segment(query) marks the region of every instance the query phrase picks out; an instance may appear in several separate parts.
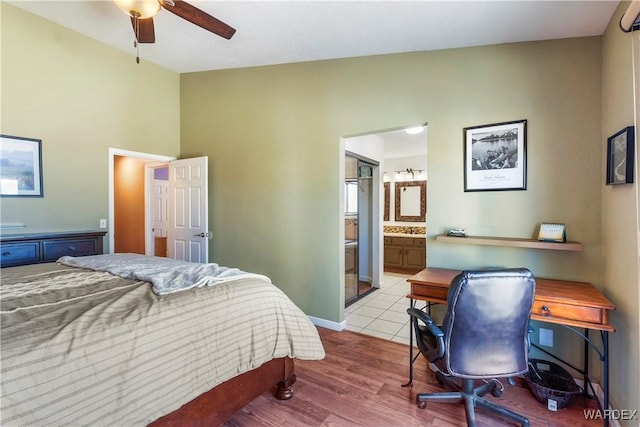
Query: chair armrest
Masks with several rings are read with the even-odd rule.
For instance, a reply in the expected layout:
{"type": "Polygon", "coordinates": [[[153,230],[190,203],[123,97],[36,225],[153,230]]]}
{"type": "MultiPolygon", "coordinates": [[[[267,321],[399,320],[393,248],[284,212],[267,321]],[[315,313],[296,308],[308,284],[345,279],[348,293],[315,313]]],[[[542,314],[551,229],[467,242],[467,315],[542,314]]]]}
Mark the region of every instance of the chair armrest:
{"type": "Polygon", "coordinates": [[[431,363],[444,356],[444,334],[441,329],[428,314],[423,311],[412,307],[413,308],[406,309],[411,318],[411,323],[416,335],[416,342],[423,356],[431,363]],[[423,322],[427,330],[423,332],[420,331],[419,322],[423,322]],[[427,333],[435,338],[433,342],[426,337],[427,333]]]}
{"type": "Polygon", "coordinates": [[[421,310],[412,307],[407,309],[407,313],[409,313],[409,316],[417,317],[419,319],[424,323],[434,337],[439,338],[444,337],[444,333],[428,314],[421,310]]]}
{"type": "Polygon", "coordinates": [[[423,311],[415,308],[410,308],[406,310],[408,314],[419,319],[426,325],[429,330],[431,334],[438,338],[445,337],[443,332],[429,315],[423,311]]]}

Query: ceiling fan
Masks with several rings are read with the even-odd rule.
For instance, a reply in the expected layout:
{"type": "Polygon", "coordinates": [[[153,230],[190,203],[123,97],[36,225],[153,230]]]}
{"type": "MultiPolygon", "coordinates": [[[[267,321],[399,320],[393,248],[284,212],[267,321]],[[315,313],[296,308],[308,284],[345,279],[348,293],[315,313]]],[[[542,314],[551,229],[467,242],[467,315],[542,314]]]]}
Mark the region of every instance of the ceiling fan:
{"type": "Polygon", "coordinates": [[[130,17],[137,43],[155,43],[155,33],[154,29],[153,16],[160,11],[161,7],[170,12],[200,27],[226,39],[230,39],[234,34],[236,30],[232,27],[201,10],[181,0],[114,0],[117,6],[130,17]]]}

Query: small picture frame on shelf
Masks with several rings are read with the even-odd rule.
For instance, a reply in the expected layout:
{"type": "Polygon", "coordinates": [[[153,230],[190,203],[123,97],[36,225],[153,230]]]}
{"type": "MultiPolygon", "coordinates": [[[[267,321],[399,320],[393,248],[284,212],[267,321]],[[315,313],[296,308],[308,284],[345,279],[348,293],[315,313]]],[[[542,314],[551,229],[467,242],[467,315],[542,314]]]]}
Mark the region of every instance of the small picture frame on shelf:
{"type": "Polygon", "coordinates": [[[606,185],[633,183],[634,159],[634,126],[630,126],[621,130],[607,139],[607,153],[606,176],[606,185]]]}
{"type": "Polygon", "coordinates": [[[547,223],[543,222],[540,226],[538,237],[539,242],[540,241],[555,242],[562,243],[566,242],[566,229],[564,224],[556,223],[547,223]]]}

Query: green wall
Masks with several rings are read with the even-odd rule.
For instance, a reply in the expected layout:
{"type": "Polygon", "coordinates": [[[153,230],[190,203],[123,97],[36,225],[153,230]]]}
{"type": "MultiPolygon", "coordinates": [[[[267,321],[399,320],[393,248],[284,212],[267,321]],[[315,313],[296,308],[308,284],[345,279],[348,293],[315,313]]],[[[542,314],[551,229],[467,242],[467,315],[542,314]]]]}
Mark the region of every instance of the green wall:
{"type": "Polygon", "coordinates": [[[423,122],[429,122],[428,233],[430,237],[452,226],[460,226],[477,235],[531,237],[540,221],[566,222],[570,238],[586,244],[582,253],[562,253],[534,250],[459,246],[428,242],[428,265],[447,267],[506,266],[525,265],[541,276],[590,281],[601,285],[600,226],[601,38],[586,38],[391,55],[188,74],[181,75],[181,150],[207,154],[211,163],[211,221],[214,229],[213,256],[216,261],[266,273],[310,315],[339,322],[343,317],[342,291],[341,188],[342,137],[423,122]],[[528,119],[528,189],[524,191],[463,193],[462,147],[462,127],[520,119],[528,119]]]}
{"type": "MultiPolygon", "coordinates": [[[[622,2],[616,11],[603,38],[603,120],[602,167],[605,171],[606,148],[605,139],[627,126],[636,125],[636,160],[634,184],[605,186],[601,179],[602,197],[602,243],[604,258],[604,291],[617,308],[611,315],[611,321],[617,328],[616,333],[610,334],[611,360],[616,361],[611,364],[612,401],[618,409],[640,409],[640,273],[638,253],[640,246],[640,223],[638,193],[638,171],[640,155],[637,142],[638,123],[637,110],[640,93],[633,91],[634,77],[640,70],[640,40],[638,32],[626,34],[619,30],[618,22],[629,3],[622,2]]],[[[620,424],[637,427],[638,420],[620,424]]],[[[640,80],[636,76],[636,86],[640,80]]]]}
{"type": "Polygon", "coordinates": [[[143,50],[141,64],[136,64],[134,57],[2,2],[1,31],[2,62],[1,67],[1,134],[42,139],[42,146],[44,198],[1,198],[1,224],[24,223],[19,232],[98,229],[99,218],[108,218],[108,147],[172,156],[178,156],[180,143],[179,75],[144,61],[143,50]]]}
{"type": "MultiPolygon", "coordinates": [[[[344,137],[396,128],[419,122],[428,122],[428,265],[455,268],[498,266],[527,266],[538,276],[589,282],[604,290],[603,276],[602,227],[603,140],[602,135],[602,37],[511,44],[196,73],[181,75],[181,152],[207,155],[210,160],[210,222],[213,226],[212,260],[269,275],[308,315],[340,323],[344,319],[343,232],[341,209],[344,137]],[[527,118],[527,191],[463,192],[463,127],[527,118]],[[569,238],[584,243],[583,252],[573,252],[444,244],[432,238],[450,227],[464,227],[473,235],[533,238],[541,221],[565,222],[569,238]]],[[[580,367],[583,341],[562,327],[535,322],[534,343],[542,326],[555,332],[555,353],[580,367]]],[[[591,367],[596,379],[601,375],[601,364],[592,356],[591,367]]],[[[625,367],[616,362],[615,375],[624,375],[625,367]]],[[[623,236],[622,240],[634,242],[633,237],[623,236]]],[[[629,317],[637,323],[637,314],[629,317]]]]}

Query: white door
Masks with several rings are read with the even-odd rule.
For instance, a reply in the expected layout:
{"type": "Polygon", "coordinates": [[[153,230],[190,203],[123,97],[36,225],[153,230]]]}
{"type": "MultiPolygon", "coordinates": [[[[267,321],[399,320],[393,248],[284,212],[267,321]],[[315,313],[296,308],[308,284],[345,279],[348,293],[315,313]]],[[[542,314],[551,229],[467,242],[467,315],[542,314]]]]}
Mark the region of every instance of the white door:
{"type": "Polygon", "coordinates": [[[212,234],[208,230],[208,158],[204,157],[176,160],[169,162],[169,224],[167,236],[167,243],[168,257],[181,260],[203,263],[208,262],[208,241],[212,234]]]}
{"type": "Polygon", "coordinates": [[[153,179],[152,183],[151,194],[152,201],[151,205],[152,211],[152,229],[154,237],[167,237],[168,219],[168,180],[153,179]]]}

